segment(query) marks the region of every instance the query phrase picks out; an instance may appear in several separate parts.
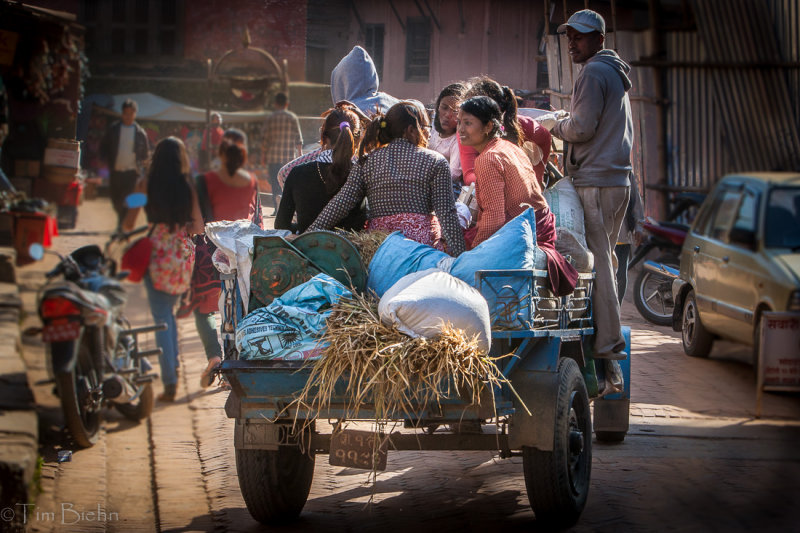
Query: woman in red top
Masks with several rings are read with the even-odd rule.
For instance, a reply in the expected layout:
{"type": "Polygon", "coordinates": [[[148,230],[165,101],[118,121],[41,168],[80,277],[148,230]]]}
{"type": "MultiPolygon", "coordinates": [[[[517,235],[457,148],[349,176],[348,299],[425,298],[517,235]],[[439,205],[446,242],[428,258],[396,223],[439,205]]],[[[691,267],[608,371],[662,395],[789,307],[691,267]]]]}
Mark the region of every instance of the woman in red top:
{"type": "MultiPolygon", "coordinates": [[[[262,223],[256,178],[242,167],[247,163],[247,139],[244,133],[237,129],[228,129],[223,135],[218,152],[221,168],[198,177],[197,184],[200,205],[205,223],[226,220],[248,219],[262,227],[262,223]]],[[[222,350],[217,336],[215,315],[221,290],[218,274],[211,261],[214,248],[204,234],[197,243],[195,269],[192,280],[191,303],[198,333],[204,346],[208,362],[206,370],[201,374],[201,387],[209,387],[213,380],[213,371],[221,362],[222,350]]]]}
{"type": "Polygon", "coordinates": [[[547,256],[549,278],[554,292],[559,295],[568,294],[573,290],[577,281],[577,272],[555,248],[555,219],[542,193],[542,188],[535,174],[527,154],[518,146],[500,137],[502,112],[494,100],[485,96],[478,96],[469,99],[460,105],[458,130],[461,144],[474,148],[479,154],[475,160],[476,194],[478,213],[474,237],[466,239],[468,247],[474,247],[490,237],[509,221],[530,207],[534,207],[537,245],[547,256]]]}

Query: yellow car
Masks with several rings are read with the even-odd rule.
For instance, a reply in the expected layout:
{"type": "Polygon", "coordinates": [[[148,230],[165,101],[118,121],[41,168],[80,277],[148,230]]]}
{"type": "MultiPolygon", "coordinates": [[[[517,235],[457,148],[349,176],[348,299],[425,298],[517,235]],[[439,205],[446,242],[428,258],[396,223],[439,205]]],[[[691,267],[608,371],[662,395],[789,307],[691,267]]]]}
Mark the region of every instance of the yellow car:
{"type": "Polygon", "coordinates": [[[701,207],[682,248],[679,277],[674,280],[672,288],[675,305],[673,313],[673,330],[682,332],[682,341],[685,353],[695,357],[707,357],[716,337],[755,346],[753,364],[757,363],[760,316],[763,311],[800,311],[800,173],[743,173],[723,177],[701,207]]]}

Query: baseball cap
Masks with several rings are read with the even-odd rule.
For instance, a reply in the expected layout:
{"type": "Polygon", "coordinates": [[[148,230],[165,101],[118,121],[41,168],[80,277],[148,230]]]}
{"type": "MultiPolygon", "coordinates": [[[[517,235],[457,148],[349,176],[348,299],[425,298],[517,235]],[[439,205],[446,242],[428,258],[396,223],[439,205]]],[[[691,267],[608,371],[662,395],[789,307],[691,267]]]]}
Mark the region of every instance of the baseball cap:
{"type": "Polygon", "coordinates": [[[570,27],[581,33],[588,33],[597,31],[605,35],[606,31],[605,21],[601,15],[594,11],[586,9],[577,12],[572,15],[567,22],[558,26],[557,33],[565,33],[567,28],[570,27]]]}

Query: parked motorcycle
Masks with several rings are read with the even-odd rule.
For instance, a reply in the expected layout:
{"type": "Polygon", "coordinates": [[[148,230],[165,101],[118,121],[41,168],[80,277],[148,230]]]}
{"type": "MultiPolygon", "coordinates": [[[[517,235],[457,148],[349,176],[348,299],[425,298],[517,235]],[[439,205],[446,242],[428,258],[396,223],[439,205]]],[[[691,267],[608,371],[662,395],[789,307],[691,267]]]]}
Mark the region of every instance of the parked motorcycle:
{"type": "MultiPolygon", "coordinates": [[[[138,335],[167,328],[165,324],[133,328],[122,313],[128,296],[121,282],[128,272],[116,272],[116,261],[110,258],[109,248],[147,230],[140,228],[131,232],[113,235],[102,251],[98,245],[84,246],[60,258],[58,265],[45,275],[48,282],[40,291],[37,301],[38,312],[44,326],[27,330],[26,335],[41,333],[46,346],[48,362],[64,414],[66,425],[77,445],[90,448],[98,439],[103,406],[112,406],[129,419],[139,421],[148,417],[152,411],[154,402],[152,381],[158,377],[146,357],[160,355],[161,349],[139,350],[138,335]]],[[[34,245],[30,252],[32,257],[41,258],[44,252],[40,245],[34,245]]]]}
{"type": "Polygon", "coordinates": [[[648,235],[647,239],[638,247],[628,265],[628,270],[636,266],[653,250],[658,250],[659,254],[655,261],[645,261],[634,283],[633,299],[637,309],[644,318],[655,325],[671,326],[674,304],[671,287],[673,279],[678,276],[680,268],[680,256],[683,243],[689,230],[689,226],[676,220],[701,204],[705,196],[697,193],[683,193],[674,199],[672,209],[668,215],[668,221],[659,222],[649,219],[643,225],[643,229],[648,235]]]}

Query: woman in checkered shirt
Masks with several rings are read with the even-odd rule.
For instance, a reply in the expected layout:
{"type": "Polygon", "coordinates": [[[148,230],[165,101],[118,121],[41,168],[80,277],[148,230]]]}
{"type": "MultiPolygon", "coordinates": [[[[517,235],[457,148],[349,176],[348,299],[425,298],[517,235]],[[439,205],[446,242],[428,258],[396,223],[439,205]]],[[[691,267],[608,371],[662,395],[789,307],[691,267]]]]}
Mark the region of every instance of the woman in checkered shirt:
{"type": "Polygon", "coordinates": [[[478,204],[478,214],[474,232],[469,232],[467,239],[470,248],[475,247],[490,237],[504,225],[529,207],[533,207],[536,215],[536,232],[537,244],[548,256],[548,270],[554,290],[560,294],[567,294],[573,291],[578,273],[555,248],[555,219],[542,193],[542,188],[527,155],[519,146],[500,137],[502,120],[502,112],[494,100],[485,96],[475,96],[460,105],[458,133],[462,145],[474,147],[479,153],[475,161],[476,187],[476,197],[478,204]]]}
{"type": "Polygon", "coordinates": [[[307,231],[332,229],[355,207],[366,197],[369,207],[367,230],[402,231],[405,236],[418,242],[439,248],[456,257],[465,249],[463,233],[458,221],[452,190],[452,183],[449,165],[442,155],[426,148],[430,126],[427,115],[422,107],[407,101],[393,105],[385,116],[377,115],[366,129],[359,152],[359,161],[353,167],[345,184],[309,227],[307,231]]]}

